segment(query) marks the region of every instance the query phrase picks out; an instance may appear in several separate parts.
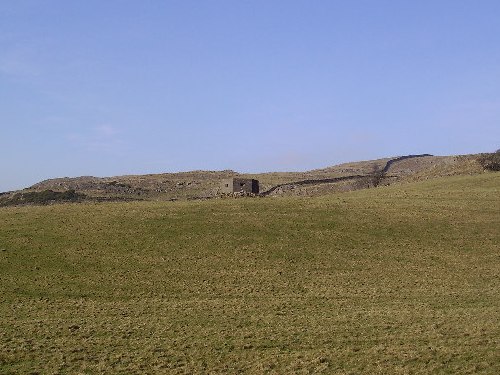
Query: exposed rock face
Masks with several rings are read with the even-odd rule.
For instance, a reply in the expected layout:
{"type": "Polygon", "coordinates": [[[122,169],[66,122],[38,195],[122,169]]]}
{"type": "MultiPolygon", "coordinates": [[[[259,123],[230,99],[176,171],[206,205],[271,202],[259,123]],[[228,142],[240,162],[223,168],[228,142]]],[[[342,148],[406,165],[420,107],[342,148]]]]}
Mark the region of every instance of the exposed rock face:
{"type": "Polygon", "coordinates": [[[39,191],[50,189],[61,191],[71,189],[85,193],[92,197],[115,197],[139,199],[161,199],[166,200],[199,197],[216,196],[211,192],[217,188],[221,179],[237,175],[234,171],[195,171],[189,172],[149,175],[107,177],[103,178],[88,176],[72,178],[68,177],[46,180],[36,184],[28,189],[32,191],[39,191]]]}

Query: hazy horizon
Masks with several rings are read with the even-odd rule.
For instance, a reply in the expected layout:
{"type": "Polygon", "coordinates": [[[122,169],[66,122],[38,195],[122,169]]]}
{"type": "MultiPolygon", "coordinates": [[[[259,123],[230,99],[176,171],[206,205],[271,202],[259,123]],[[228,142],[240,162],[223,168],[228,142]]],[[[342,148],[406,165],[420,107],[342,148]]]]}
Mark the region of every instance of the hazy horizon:
{"type": "MultiPolygon", "coordinates": [[[[39,182],[47,180],[62,178],[94,177],[99,178],[108,178],[125,176],[129,175],[131,176],[138,175],[178,173],[201,172],[208,172],[213,171],[218,172],[230,170],[242,174],[264,174],[269,173],[292,172],[306,172],[314,170],[318,170],[343,164],[348,163],[353,163],[376,160],[409,155],[408,153],[404,155],[394,155],[378,157],[373,159],[355,159],[343,161],[337,163],[319,166],[308,169],[291,168],[286,170],[236,170],[228,168],[224,168],[215,170],[203,169],[173,170],[169,171],[149,172],[134,173],[134,172],[123,174],[112,174],[114,173],[103,175],[87,174],[65,175],[48,177],[42,180],[35,181],[27,186],[20,187],[19,189],[27,188],[39,182]]],[[[461,154],[445,155],[429,154],[432,156],[442,157],[449,156],[458,156],[471,155],[469,154],[461,154]]],[[[489,154],[494,151],[488,151],[489,154]]],[[[7,190],[0,192],[8,192],[7,190]]]]}

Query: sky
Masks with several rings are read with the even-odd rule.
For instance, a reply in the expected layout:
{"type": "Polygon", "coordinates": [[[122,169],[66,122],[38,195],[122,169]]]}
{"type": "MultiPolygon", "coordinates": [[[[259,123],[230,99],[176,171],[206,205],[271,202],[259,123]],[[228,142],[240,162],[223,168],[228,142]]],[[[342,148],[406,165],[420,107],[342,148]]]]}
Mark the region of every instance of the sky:
{"type": "Polygon", "coordinates": [[[47,178],[88,175],[107,176],[198,170],[236,170],[241,172],[298,171],[324,167],[344,162],[420,153],[439,155],[491,152],[500,149],[500,0],[356,0],[352,1],[236,0],[227,1],[153,0],[144,1],[110,0],[5,0],[0,2],[0,192],[23,188],[47,178]]]}

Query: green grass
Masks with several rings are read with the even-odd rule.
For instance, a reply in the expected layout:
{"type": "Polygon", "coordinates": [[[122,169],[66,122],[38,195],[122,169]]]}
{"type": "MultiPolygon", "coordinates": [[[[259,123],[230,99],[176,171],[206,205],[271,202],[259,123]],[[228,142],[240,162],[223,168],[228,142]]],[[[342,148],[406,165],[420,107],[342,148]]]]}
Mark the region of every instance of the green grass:
{"type": "Polygon", "coordinates": [[[34,207],[0,207],[0,373],[83,373],[264,373],[415,374],[500,373],[500,173],[490,173],[477,176],[444,178],[418,183],[312,198],[266,198],[180,202],[81,203],[34,207]]]}

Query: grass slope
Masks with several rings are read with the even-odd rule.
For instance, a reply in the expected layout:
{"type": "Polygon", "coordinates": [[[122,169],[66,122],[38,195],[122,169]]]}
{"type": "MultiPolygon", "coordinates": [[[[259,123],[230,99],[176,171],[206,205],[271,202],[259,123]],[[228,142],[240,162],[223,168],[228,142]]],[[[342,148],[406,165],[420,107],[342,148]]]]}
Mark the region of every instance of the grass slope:
{"type": "Polygon", "coordinates": [[[23,373],[267,373],[412,374],[500,373],[500,173],[490,173],[476,176],[444,178],[400,186],[393,186],[314,198],[269,198],[167,203],[157,202],[109,203],[0,208],[0,374],[23,373]]]}

